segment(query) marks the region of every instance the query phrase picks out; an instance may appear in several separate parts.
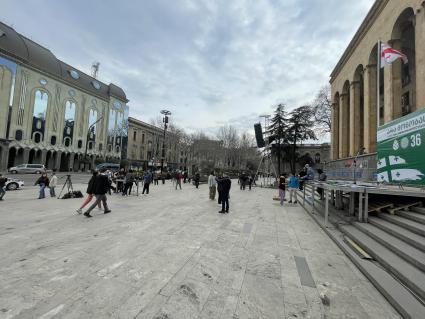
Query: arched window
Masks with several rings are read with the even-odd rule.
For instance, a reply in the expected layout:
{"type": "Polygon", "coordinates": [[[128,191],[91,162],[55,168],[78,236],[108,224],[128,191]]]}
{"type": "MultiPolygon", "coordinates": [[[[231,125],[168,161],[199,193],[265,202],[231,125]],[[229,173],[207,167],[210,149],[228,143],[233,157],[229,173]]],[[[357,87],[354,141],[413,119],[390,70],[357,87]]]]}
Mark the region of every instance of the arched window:
{"type": "Polygon", "coordinates": [[[103,146],[103,144],[101,143],[99,143],[99,148],[98,146],[100,152],[101,150],[102,152],[103,146]]]}
{"type": "Polygon", "coordinates": [[[321,157],[320,153],[316,153],[315,156],[315,163],[320,163],[321,158],[319,157],[321,157]]]}
{"type": "MultiPolygon", "coordinates": [[[[71,140],[67,143],[72,145],[73,134],[74,130],[75,122],[76,104],[72,101],[68,100],[65,104],[64,128],[63,132],[64,144],[66,143],[65,141],[66,139],[71,140]]],[[[70,145],[66,145],[64,146],[68,146],[70,145]]]]}
{"type": "Polygon", "coordinates": [[[55,145],[56,143],[56,136],[52,136],[51,139],[51,143],[50,141],[51,145],[55,145]]]}
{"type": "Polygon", "coordinates": [[[88,149],[92,150],[93,148],[93,141],[89,141],[88,144],[88,149]]]}
{"type": "Polygon", "coordinates": [[[72,141],[70,137],[65,137],[64,140],[64,144],[66,147],[70,147],[68,146],[72,145],[72,141]]]}
{"type": "Polygon", "coordinates": [[[32,130],[32,134],[35,142],[35,132],[39,132],[37,139],[42,140],[44,135],[45,129],[47,112],[48,104],[48,99],[49,97],[46,91],[36,90],[34,97],[33,113],[32,130]]]}
{"type": "Polygon", "coordinates": [[[21,130],[16,130],[15,134],[15,138],[17,141],[21,141],[23,136],[23,131],[21,130]]]}
{"type": "Polygon", "coordinates": [[[37,132],[35,132],[33,136],[33,139],[35,143],[40,143],[42,139],[42,137],[41,133],[37,132]]]}
{"type": "Polygon", "coordinates": [[[82,142],[83,144],[82,140],[78,140],[78,144],[77,144],[79,149],[83,148],[82,147],[82,142]]]}

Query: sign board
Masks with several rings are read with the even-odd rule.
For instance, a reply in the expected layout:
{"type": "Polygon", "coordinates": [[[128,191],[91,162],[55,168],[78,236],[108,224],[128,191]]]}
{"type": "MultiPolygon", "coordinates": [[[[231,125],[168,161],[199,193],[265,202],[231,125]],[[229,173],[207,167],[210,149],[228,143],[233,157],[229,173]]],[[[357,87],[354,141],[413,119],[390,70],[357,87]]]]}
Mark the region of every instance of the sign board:
{"type": "Polygon", "coordinates": [[[377,152],[378,156],[377,169],[377,181],[400,184],[425,185],[425,109],[422,109],[388,123],[378,128],[377,137],[377,152]]]}

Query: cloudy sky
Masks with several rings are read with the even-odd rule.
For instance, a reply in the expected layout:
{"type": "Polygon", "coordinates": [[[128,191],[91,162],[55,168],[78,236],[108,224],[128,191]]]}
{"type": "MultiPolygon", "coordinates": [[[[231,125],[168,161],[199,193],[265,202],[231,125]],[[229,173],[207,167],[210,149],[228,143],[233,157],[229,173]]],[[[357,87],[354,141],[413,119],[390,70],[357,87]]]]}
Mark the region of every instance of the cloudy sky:
{"type": "Polygon", "coordinates": [[[112,82],[122,87],[130,100],[130,115],[148,122],[158,115],[160,110],[165,108],[171,110],[174,122],[190,131],[201,130],[212,135],[217,128],[227,122],[243,130],[250,130],[260,114],[273,112],[273,105],[283,101],[290,109],[312,100],[319,88],[328,82],[330,73],[373,3],[373,0],[342,1],[338,0],[96,0],[1,0],[0,20],[12,26],[19,32],[50,49],[58,58],[88,73],[93,60],[101,62],[99,79],[107,83],[112,82]]]}

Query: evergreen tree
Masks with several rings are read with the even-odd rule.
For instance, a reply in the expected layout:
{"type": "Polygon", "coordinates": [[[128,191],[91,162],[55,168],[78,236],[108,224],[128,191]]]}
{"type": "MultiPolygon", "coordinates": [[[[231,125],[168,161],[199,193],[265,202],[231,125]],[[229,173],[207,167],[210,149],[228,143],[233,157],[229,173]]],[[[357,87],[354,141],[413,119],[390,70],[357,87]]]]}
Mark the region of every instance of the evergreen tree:
{"type": "Polygon", "coordinates": [[[284,140],[292,145],[292,154],[290,162],[291,169],[292,173],[296,174],[295,173],[296,151],[297,143],[306,140],[316,140],[317,138],[314,129],[314,111],[309,105],[305,105],[297,108],[290,112],[287,122],[287,126],[284,132],[284,140]]]}
{"type": "Polygon", "coordinates": [[[274,115],[268,128],[269,138],[269,143],[275,142],[276,148],[278,163],[277,177],[279,177],[281,173],[281,145],[285,143],[286,131],[288,118],[287,120],[287,114],[285,110],[286,106],[283,104],[278,104],[274,113],[274,115]]]}

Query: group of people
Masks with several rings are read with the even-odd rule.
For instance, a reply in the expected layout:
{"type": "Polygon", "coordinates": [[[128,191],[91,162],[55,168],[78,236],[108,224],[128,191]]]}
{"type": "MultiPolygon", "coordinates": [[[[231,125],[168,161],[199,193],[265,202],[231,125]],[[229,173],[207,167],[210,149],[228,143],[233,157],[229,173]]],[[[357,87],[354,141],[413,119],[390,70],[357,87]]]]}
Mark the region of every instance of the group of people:
{"type": "Polygon", "coordinates": [[[46,173],[42,173],[42,174],[36,181],[34,185],[38,185],[39,187],[39,194],[38,199],[44,199],[45,197],[45,189],[49,187],[50,196],[52,197],[56,197],[56,194],[55,189],[57,185],[58,181],[55,171],[53,171],[51,177],[49,178],[46,173]]]}
{"type": "Polygon", "coordinates": [[[248,185],[250,191],[254,182],[255,184],[255,180],[253,176],[244,172],[242,172],[239,176],[238,180],[240,187],[241,190],[245,190],[247,185],[248,185]]]}
{"type": "Polygon", "coordinates": [[[223,214],[225,213],[229,213],[229,201],[230,197],[231,181],[229,177],[225,174],[220,174],[219,176],[215,176],[215,172],[211,172],[208,178],[209,196],[210,200],[215,200],[216,190],[218,193],[218,204],[222,205],[219,213],[223,214]]]}
{"type": "MultiPolygon", "coordinates": [[[[280,176],[279,180],[278,185],[280,204],[283,205],[286,200],[285,197],[286,187],[288,188],[289,196],[289,203],[297,204],[297,190],[303,190],[304,185],[305,181],[314,180],[315,176],[314,170],[307,164],[306,164],[301,172],[297,175],[291,173],[288,179],[288,174],[285,173],[280,176]]],[[[323,170],[318,169],[318,180],[323,182],[326,181],[327,177],[323,170]]],[[[317,192],[319,193],[320,199],[323,199],[323,188],[317,188],[317,192]]]]}

